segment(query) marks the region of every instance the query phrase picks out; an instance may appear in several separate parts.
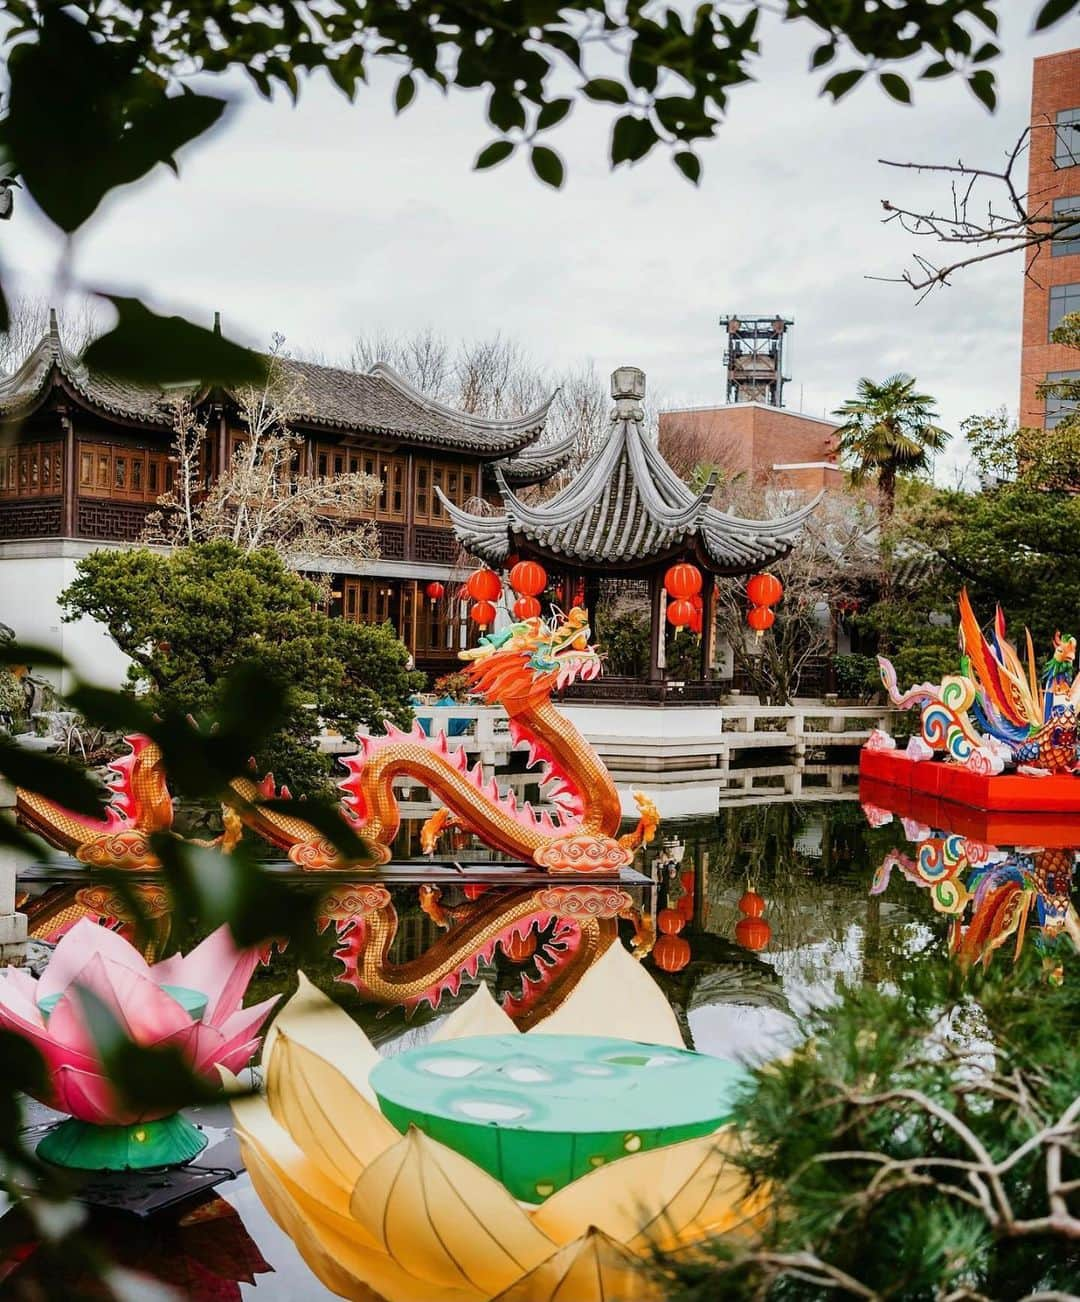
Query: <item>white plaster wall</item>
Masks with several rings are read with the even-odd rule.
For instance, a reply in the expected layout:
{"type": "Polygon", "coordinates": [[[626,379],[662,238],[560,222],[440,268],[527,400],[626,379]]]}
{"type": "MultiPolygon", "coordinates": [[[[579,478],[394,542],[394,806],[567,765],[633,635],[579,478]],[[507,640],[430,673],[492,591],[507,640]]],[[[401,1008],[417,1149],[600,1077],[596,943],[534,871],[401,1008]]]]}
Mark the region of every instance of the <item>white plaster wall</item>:
{"type": "MultiPolygon", "coordinates": [[[[124,683],[128,661],[97,621],[86,618],[68,624],[62,623],[58,597],[60,592],[74,580],[77,556],[36,556],[0,557],[0,621],[13,629],[19,641],[47,648],[65,656],[79,676],[97,685],[117,687],[124,683]]],[[[74,674],[33,667],[40,677],[48,679],[62,693],[70,687],[74,674]]]]}

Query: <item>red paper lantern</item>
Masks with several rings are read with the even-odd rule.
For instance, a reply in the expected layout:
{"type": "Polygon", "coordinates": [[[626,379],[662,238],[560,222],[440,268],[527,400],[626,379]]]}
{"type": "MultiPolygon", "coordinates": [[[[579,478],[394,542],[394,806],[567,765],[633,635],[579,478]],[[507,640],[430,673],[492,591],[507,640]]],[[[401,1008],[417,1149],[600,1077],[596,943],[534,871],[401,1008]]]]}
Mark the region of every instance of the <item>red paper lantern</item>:
{"type": "Polygon", "coordinates": [[[666,572],[664,581],[666,590],[672,598],[687,599],[700,592],[702,585],[702,576],[700,570],[694,565],[683,562],[672,566],[666,572]]]}
{"type": "Polygon", "coordinates": [[[501,943],[501,947],[505,956],[513,962],[521,964],[525,962],[535,954],[537,939],[535,933],[531,931],[523,937],[515,933],[501,943]]]}
{"type": "Polygon", "coordinates": [[[762,917],[765,911],[766,904],[764,899],[756,892],[748,889],[740,899],[737,906],[740,912],[752,918],[762,917]]]}
{"type": "Polygon", "coordinates": [[[438,581],[430,581],[425,588],[425,594],[432,602],[436,602],[444,595],[445,589],[444,585],[438,581]]]}
{"type": "Polygon", "coordinates": [[[753,575],[747,582],[747,596],[753,606],[771,606],[777,604],[783,596],[783,587],[781,583],[775,576],[765,573],[753,575]]]}
{"type": "Polygon", "coordinates": [[[694,913],[694,899],[692,893],[687,893],[680,897],[676,905],[676,910],[685,922],[692,920],[694,913]]]}
{"type": "Polygon", "coordinates": [[[771,925],[762,917],[743,917],[737,924],[735,930],[735,938],[737,943],[748,949],[756,952],[762,950],[769,944],[771,937],[771,925]]]}
{"type": "Polygon", "coordinates": [[[686,920],[678,910],[673,908],[664,908],[657,914],[657,924],[661,932],[665,934],[675,935],[682,930],[686,920]]]}
{"type": "Polygon", "coordinates": [[[665,972],[674,973],[683,969],[690,960],[691,951],[689,942],[681,936],[672,934],[661,934],[652,949],[652,958],[657,967],[665,972]]]}
{"type": "Polygon", "coordinates": [[[475,601],[479,603],[488,603],[496,601],[502,594],[502,585],[497,575],[491,570],[485,567],[472,572],[465,585],[468,595],[475,601]]]}
{"type": "Polygon", "coordinates": [[[690,600],[681,598],[669,603],[667,607],[667,619],[675,627],[682,627],[691,623],[694,615],[694,608],[690,600]]]}
{"type": "Polygon", "coordinates": [[[485,883],[465,883],[462,888],[466,899],[473,902],[490,889],[489,885],[485,883]]]}
{"type": "Polygon", "coordinates": [[[512,588],[523,597],[537,597],[544,592],[547,585],[547,574],[543,567],[536,561],[521,561],[514,565],[509,573],[509,581],[512,588]]]}
{"type": "Polygon", "coordinates": [[[490,601],[482,600],[474,603],[471,607],[469,613],[471,619],[481,628],[485,628],[491,625],[496,617],[496,608],[490,601]]]}
{"type": "Polygon", "coordinates": [[[751,629],[760,634],[772,626],[775,622],[776,615],[771,609],[761,606],[753,606],[747,614],[747,623],[751,629]]]}
{"type": "Polygon", "coordinates": [[[697,635],[701,635],[703,628],[703,623],[702,614],[700,610],[695,609],[688,626],[691,632],[697,635]]]}
{"type": "Polygon", "coordinates": [[[539,616],[541,612],[540,602],[533,596],[522,596],[514,603],[513,612],[517,619],[524,620],[539,616]]]}

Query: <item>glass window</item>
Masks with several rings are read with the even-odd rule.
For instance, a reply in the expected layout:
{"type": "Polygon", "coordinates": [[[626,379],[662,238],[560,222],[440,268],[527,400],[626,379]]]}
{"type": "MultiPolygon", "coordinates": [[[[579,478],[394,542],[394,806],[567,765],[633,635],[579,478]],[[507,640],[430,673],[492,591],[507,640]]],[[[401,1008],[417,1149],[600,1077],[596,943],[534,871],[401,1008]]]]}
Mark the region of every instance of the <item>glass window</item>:
{"type": "MultiPolygon", "coordinates": [[[[1045,428],[1051,429],[1057,426],[1065,416],[1070,415],[1080,410],[1080,400],[1049,394],[1045,397],[1045,428]]],[[[1046,383],[1058,383],[1064,381],[1080,383],[1080,370],[1047,373],[1046,383]]]]}
{"type": "Polygon", "coordinates": [[[148,475],[148,491],[153,495],[158,495],[158,461],[153,458],[149,460],[147,469],[148,475]]]}
{"type": "Polygon", "coordinates": [[[1050,293],[1049,328],[1051,333],[1062,321],[1065,316],[1075,313],[1080,313],[1080,283],[1051,286],[1050,293]]]}
{"type": "Polygon", "coordinates": [[[126,464],[126,458],[121,456],[116,456],[114,462],[115,487],[119,489],[125,489],[127,485],[126,464]]]}
{"type": "Polygon", "coordinates": [[[143,487],[143,462],[141,458],[133,458],[131,468],[131,487],[133,492],[142,493],[143,487]]]}
{"type": "Polygon", "coordinates": [[[81,487],[93,487],[93,457],[92,453],[83,451],[80,455],[80,478],[79,482],[81,487]]]}
{"type": "Polygon", "coordinates": [[[345,471],[345,459],[343,454],[335,454],[333,461],[334,471],[335,476],[342,475],[345,471]]]}
{"type": "Polygon", "coordinates": [[[324,452],[319,452],[317,460],[317,473],[319,478],[327,478],[328,470],[329,463],[328,454],[324,452]]]}
{"type": "Polygon", "coordinates": [[[100,453],[98,456],[98,461],[97,484],[99,488],[108,489],[110,485],[110,456],[106,453],[100,453]]]}
{"type": "Polygon", "coordinates": [[[1056,116],[1054,161],[1056,166],[1060,168],[1080,165],[1080,108],[1059,110],[1056,116]]]}
{"type": "Polygon", "coordinates": [[[51,486],[52,478],[51,472],[52,468],[52,459],[51,455],[47,449],[43,449],[41,460],[41,482],[43,491],[48,489],[51,486]]]}
{"type": "Polygon", "coordinates": [[[1075,213],[1077,221],[1056,229],[1052,242],[1052,256],[1062,256],[1080,253],[1080,195],[1055,199],[1053,203],[1053,216],[1057,221],[1075,213]]]}

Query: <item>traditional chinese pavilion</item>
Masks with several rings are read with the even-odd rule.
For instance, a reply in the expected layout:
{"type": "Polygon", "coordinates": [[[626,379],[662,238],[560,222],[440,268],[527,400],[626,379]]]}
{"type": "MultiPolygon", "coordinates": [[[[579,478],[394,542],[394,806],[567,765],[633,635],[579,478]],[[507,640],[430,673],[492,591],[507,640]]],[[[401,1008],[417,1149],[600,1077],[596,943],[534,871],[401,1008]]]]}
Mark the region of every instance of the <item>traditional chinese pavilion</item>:
{"type": "MultiPolygon", "coordinates": [[[[621,367],[612,375],[613,421],[607,438],[567,485],[551,498],[533,503],[524,501],[498,465],[492,470],[503,509],[480,515],[442,498],[457,538],[466,550],[500,570],[523,558],[539,561],[563,593],[582,592],[595,626],[595,609],[605,582],[635,580],[647,588],[652,608],[649,680],[655,683],[664,680],[665,572],[676,562],[689,561],[711,577],[748,575],[767,567],[789,553],[819,498],[787,516],[758,521],[722,512],[710,504],[716,485],[715,475],[696,493],[673,471],[643,427],[644,372],[634,367],[621,367]]],[[[703,586],[701,679],[709,679],[714,657],[713,583],[703,586]]]]}

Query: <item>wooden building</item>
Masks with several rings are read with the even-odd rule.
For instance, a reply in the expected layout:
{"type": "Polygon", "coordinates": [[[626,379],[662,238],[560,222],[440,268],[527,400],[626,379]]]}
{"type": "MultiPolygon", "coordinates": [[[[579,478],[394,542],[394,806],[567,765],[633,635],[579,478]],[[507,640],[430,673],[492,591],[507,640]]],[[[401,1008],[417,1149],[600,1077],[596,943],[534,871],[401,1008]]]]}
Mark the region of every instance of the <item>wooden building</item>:
{"type": "MultiPolygon", "coordinates": [[[[21,639],[63,652],[86,673],[101,680],[115,677],[120,660],[102,631],[62,625],[55,597],[72,578],[78,558],[97,547],[137,542],[157,499],[173,486],[173,402],[186,395],[209,424],[205,473],[208,481],[226,467],[243,430],[232,395],[227,390],[195,391],[182,395],[120,381],[89,370],[63,346],[54,313],[48,332],[17,372],[0,381],[0,617],[21,639]]],[[[387,366],[378,365],[365,374],[288,359],[285,365],[299,382],[299,411],[289,425],[302,438],[301,467],[308,474],[368,473],[380,479],[383,488],[370,513],[378,527],[380,558],[334,576],[331,612],[356,622],[391,620],[421,667],[436,674],[452,668],[465,631],[455,603],[425,601],[422,590],[430,580],[450,581],[459,551],[446,504],[465,510],[504,482],[520,487],[542,482],[565,464],[572,446],[541,443],[549,402],[519,419],[495,420],[460,412],[423,395],[387,366]]]]}

